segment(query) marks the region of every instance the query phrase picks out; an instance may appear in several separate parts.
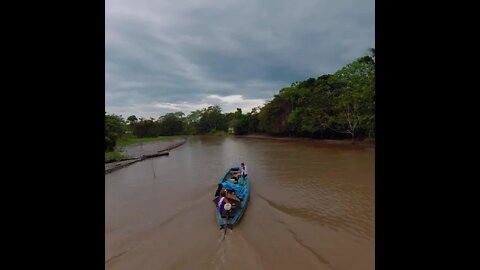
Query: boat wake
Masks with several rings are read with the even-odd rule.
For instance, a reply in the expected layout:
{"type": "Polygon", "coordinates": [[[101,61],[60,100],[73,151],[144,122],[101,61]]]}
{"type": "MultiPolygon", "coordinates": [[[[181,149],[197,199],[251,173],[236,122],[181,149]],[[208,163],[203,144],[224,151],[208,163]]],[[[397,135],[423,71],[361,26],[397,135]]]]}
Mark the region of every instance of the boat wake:
{"type": "Polygon", "coordinates": [[[216,243],[216,248],[209,261],[210,263],[210,269],[229,269],[227,270],[236,269],[265,269],[260,258],[254,249],[246,240],[238,230],[228,230],[226,235],[224,238],[223,230],[216,243]]]}

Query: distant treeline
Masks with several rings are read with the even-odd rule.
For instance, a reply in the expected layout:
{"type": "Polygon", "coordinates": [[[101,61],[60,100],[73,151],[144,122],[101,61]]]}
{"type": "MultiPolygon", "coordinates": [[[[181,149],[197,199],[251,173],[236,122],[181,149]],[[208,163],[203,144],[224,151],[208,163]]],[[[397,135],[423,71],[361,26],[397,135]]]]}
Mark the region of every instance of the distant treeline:
{"type": "Polygon", "coordinates": [[[111,150],[115,145],[116,139],[129,131],[137,137],[152,137],[168,135],[175,135],[206,134],[219,131],[227,132],[230,127],[235,134],[265,133],[270,135],[308,137],[323,139],[359,139],[375,137],[375,49],[369,49],[370,53],[343,67],[333,74],[328,74],[294,83],[289,87],[283,88],[272,99],[262,106],[253,109],[245,115],[239,107],[236,112],[228,113],[222,113],[221,108],[217,105],[194,111],[187,115],[182,112],[168,113],[156,119],[151,119],[138,118],[134,115],[129,116],[125,121],[122,116],[105,114],[105,150],[111,150]]]}

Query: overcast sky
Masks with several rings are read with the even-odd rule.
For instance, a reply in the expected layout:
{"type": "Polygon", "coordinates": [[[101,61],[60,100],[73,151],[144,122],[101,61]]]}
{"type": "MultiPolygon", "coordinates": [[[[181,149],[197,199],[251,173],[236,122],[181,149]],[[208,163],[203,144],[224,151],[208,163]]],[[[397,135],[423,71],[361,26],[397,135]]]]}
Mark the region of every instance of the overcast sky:
{"type": "Polygon", "coordinates": [[[375,47],[374,28],[374,0],[176,0],[106,0],[106,82],[105,89],[107,113],[121,114],[125,118],[133,114],[139,117],[156,118],[169,112],[182,111],[187,114],[191,111],[217,104],[226,112],[235,111],[238,106],[245,113],[271,99],[281,88],[289,86],[294,82],[331,73],[367,53],[367,49],[375,47]]]}

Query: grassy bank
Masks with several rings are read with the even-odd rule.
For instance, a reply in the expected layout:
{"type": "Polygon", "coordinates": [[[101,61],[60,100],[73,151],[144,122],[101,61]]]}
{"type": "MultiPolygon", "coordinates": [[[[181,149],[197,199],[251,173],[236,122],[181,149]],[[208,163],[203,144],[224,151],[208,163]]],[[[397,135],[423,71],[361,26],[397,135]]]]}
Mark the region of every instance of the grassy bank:
{"type": "Polygon", "coordinates": [[[121,153],[116,151],[111,151],[113,152],[105,152],[105,162],[112,161],[116,161],[121,160],[127,158],[127,156],[126,156],[121,153]]]}

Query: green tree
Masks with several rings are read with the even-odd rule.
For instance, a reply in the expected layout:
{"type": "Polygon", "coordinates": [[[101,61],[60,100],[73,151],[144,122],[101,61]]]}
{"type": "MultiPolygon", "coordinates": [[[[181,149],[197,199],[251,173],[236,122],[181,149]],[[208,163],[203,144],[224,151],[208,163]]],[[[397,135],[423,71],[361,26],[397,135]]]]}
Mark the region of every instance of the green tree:
{"type": "Polygon", "coordinates": [[[318,136],[315,134],[319,134],[323,139],[323,135],[327,129],[329,124],[329,116],[332,115],[334,100],[333,102],[334,88],[331,81],[332,75],[329,74],[318,77],[314,84],[309,85],[309,88],[305,88],[306,91],[302,91],[299,111],[294,112],[300,116],[298,120],[300,125],[300,129],[302,133],[308,136],[318,136]]]}
{"type": "Polygon", "coordinates": [[[260,107],[256,108],[252,108],[252,110],[246,115],[248,123],[248,132],[251,133],[255,133],[259,131],[258,125],[259,127],[259,121],[258,116],[260,109],[260,107]]]}
{"type": "Polygon", "coordinates": [[[159,123],[160,135],[169,136],[182,134],[184,131],[184,113],[182,112],[177,112],[175,113],[168,113],[161,117],[160,116],[159,123]]]}
{"type": "Polygon", "coordinates": [[[226,131],[227,125],[225,117],[222,113],[220,106],[214,105],[207,108],[202,109],[200,112],[201,117],[198,123],[198,132],[203,133],[214,132],[220,130],[226,131]]]}
{"type": "Polygon", "coordinates": [[[337,132],[350,134],[353,142],[354,142],[357,130],[361,129],[365,130],[369,130],[374,127],[375,115],[375,108],[374,99],[375,95],[374,74],[375,71],[374,60],[371,56],[364,56],[356,60],[338,71],[334,75],[334,79],[339,86],[336,98],[336,104],[334,108],[336,112],[332,117],[330,128],[337,132]]]}
{"type": "Polygon", "coordinates": [[[140,138],[145,137],[156,137],[160,135],[160,129],[159,124],[158,122],[151,119],[145,119],[141,118],[141,120],[136,123],[133,127],[133,133],[136,137],[140,138]]]}
{"type": "Polygon", "coordinates": [[[199,133],[199,123],[202,115],[201,110],[197,110],[190,112],[187,116],[185,120],[186,124],[186,133],[189,134],[195,134],[199,133]]]}
{"type": "Polygon", "coordinates": [[[121,115],[117,115],[113,114],[109,115],[105,112],[105,151],[113,151],[113,150],[116,145],[117,139],[121,136],[125,134],[126,126],[126,124],[124,120],[121,115]]]}
{"type": "Polygon", "coordinates": [[[258,116],[259,122],[259,128],[263,131],[272,134],[284,134],[288,132],[287,125],[287,117],[292,107],[291,101],[285,98],[284,95],[274,95],[273,100],[267,102],[260,112],[258,116]]]}
{"type": "Polygon", "coordinates": [[[135,124],[138,120],[136,116],[134,115],[132,115],[127,118],[127,123],[130,125],[135,124]]]}

